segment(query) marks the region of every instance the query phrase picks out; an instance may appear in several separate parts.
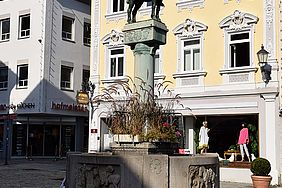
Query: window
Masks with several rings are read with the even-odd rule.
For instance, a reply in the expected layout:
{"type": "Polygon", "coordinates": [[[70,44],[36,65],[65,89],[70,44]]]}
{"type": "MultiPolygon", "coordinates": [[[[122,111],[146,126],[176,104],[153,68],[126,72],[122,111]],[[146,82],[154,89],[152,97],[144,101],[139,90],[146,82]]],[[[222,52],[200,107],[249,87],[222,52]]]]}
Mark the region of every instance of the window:
{"type": "Polygon", "coordinates": [[[9,40],[10,36],[10,18],[6,19],[0,20],[0,41],[5,41],[9,40]]]}
{"type": "Polygon", "coordinates": [[[243,33],[240,33],[230,34],[229,50],[230,56],[229,54],[230,60],[230,67],[235,67],[250,66],[250,39],[248,31],[243,33]]]}
{"type": "Polygon", "coordinates": [[[183,71],[189,71],[200,70],[200,39],[196,40],[183,41],[183,61],[184,59],[183,71]]]}
{"type": "Polygon", "coordinates": [[[23,15],[19,17],[19,27],[20,29],[19,34],[19,38],[26,38],[30,36],[30,14],[26,14],[28,15],[23,15]]]}
{"type": "Polygon", "coordinates": [[[110,77],[114,77],[123,76],[124,72],[124,49],[113,49],[111,50],[110,51],[110,77]]]}
{"type": "Polygon", "coordinates": [[[159,74],[160,72],[160,66],[159,68],[160,64],[160,56],[159,49],[157,50],[156,51],[154,58],[154,73],[159,74]]]}
{"type": "Polygon", "coordinates": [[[74,36],[72,35],[74,35],[73,30],[74,32],[74,19],[69,17],[63,16],[62,23],[62,38],[65,40],[69,40],[73,41],[74,40],[74,36]]]}
{"type": "Polygon", "coordinates": [[[125,11],[125,0],[112,0],[112,13],[121,12],[125,11]]]}
{"type": "Polygon", "coordinates": [[[72,89],[72,80],[73,68],[71,67],[65,66],[61,66],[61,89],[72,89]]]}
{"type": "Polygon", "coordinates": [[[24,88],[28,86],[28,65],[26,64],[24,65],[18,65],[17,69],[18,73],[18,88],[24,88]]]}
{"type": "Polygon", "coordinates": [[[255,25],[259,21],[258,17],[248,13],[235,10],[232,14],[222,19],[218,26],[223,30],[224,34],[224,58],[224,66],[219,72],[223,79],[223,84],[233,84],[233,88],[237,87],[241,89],[242,86],[241,83],[252,83],[252,84],[256,82],[256,77],[255,77],[257,69],[254,62],[253,58],[255,57],[254,52],[254,37],[255,25]]]}
{"type": "Polygon", "coordinates": [[[4,136],[4,125],[0,123],[0,151],[3,150],[3,146],[4,138],[3,140],[4,136]]]}
{"type": "Polygon", "coordinates": [[[90,46],[91,38],[91,24],[84,22],[84,28],[83,41],[84,45],[90,46]]]}
{"type": "Polygon", "coordinates": [[[84,83],[88,83],[90,75],[90,71],[85,69],[83,69],[82,80],[84,83]]]}
{"type": "Polygon", "coordinates": [[[7,89],[8,85],[8,68],[7,66],[5,67],[0,67],[0,90],[5,89],[7,89]]]}

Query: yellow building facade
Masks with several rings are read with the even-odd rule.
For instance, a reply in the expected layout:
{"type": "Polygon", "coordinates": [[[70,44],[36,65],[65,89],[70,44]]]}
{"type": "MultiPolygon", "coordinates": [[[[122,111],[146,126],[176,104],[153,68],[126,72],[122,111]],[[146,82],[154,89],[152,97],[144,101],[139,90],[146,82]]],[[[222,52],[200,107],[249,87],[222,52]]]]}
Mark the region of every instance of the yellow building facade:
{"type": "MultiPolygon", "coordinates": [[[[183,107],[176,110],[183,115],[183,125],[182,130],[184,135],[182,147],[188,149],[192,155],[197,153],[197,143],[196,138],[202,122],[206,120],[210,129],[209,152],[217,152],[222,158],[232,146],[237,144],[242,121],[253,127],[248,135],[256,138],[250,138],[249,153],[257,157],[264,157],[271,161],[272,168],[273,184],[280,184],[282,165],[280,147],[282,139],[281,122],[279,115],[280,109],[280,81],[278,65],[280,64],[279,19],[279,1],[271,0],[179,0],[172,1],[164,0],[165,7],[162,7],[160,15],[162,22],[166,24],[168,29],[166,45],[160,47],[155,56],[155,63],[154,78],[156,83],[165,80],[173,81],[171,88],[173,92],[181,95],[183,107]],[[271,80],[266,74],[263,78],[256,54],[261,48],[262,43],[269,53],[267,62],[271,69],[271,80]]],[[[90,79],[96,86],[95,95],[99,94],[101,88],[120,80],[126,80],[126,76],[134,77],[134,57],[131,49],[123,44],[124,35],[122,31],[124,26],[127,22],[127,5],[125,0],[92,0],[91,39],[91,74],[90,79]]],[[[111,137],[103,120],[106,106],[101,105],[93,107],[90,115],[89,152],[93,152],[107,150],[111,137]]],[[[250,171],[239,164],[233,168],[221,167],[221,181],[250,182],[250,171]]],[[[145,2],[137,14],[137,21],[150,19],[151,9],[151,3],[145,2]]],[[[236,160],[240,160],[240,156],[234,160],[237,165],[236,160]]]]}

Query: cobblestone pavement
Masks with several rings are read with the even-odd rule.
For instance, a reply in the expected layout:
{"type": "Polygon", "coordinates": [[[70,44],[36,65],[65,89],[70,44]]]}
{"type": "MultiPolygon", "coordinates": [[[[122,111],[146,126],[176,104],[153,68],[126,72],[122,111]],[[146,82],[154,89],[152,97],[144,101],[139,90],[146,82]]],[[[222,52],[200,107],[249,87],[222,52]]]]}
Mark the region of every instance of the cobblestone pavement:
{"type": "Polygon", "coordinates": [[[33,159],[32,161],[24,159],[13,159],[7,163],[9,164],[4,166],[4,162],[0,160],[0,188],[59,188],[62,181],[65,176],[66,163],[65,159],[54,161],[56,160],[50,159],[33,159]]]}

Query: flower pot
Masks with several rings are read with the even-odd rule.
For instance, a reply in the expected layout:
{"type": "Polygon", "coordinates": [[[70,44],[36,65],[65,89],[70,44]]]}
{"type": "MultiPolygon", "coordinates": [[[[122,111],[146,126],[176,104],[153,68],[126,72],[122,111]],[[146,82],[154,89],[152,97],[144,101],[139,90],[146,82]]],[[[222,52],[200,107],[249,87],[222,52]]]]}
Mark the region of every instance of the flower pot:
{"type": "Polygon", "coordinates": [[[272,180],[272,177],[270,176],[257,176],[253,175],[251,176],[253,184],[253,188],[269,188],[271,180],[272,180]]]}
{"type": "Polygon", "coordinates": [[[133,136],[129,134],[115,134],[113,137],[113,141],[116,142],[129,142],[127,143],[132,142],[130,143],[135,142],[140,142],[141,140],[140,136],[139,135],[133,136]]]}

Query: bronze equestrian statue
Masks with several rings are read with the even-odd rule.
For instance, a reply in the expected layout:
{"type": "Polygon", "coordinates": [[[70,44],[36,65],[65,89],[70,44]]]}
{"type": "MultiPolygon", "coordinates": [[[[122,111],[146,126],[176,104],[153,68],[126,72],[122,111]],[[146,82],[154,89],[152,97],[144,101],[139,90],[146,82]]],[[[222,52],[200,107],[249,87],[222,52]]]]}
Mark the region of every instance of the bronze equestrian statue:
{"type": "Polygon", "coordinates": [[[152,7],[151,18],[156,20],[160,21],[159,15],[160,9],[161,6],[165,6],[164,5],[162,2],[163,0],[127,0],[128,5],[129,4],[127,12],[128,16],[127,22],[129,23],[133,23],[136,22],[136,16],[137,12],[140,8],[144,2],[150,2],[152,1],[152,7]]]}

